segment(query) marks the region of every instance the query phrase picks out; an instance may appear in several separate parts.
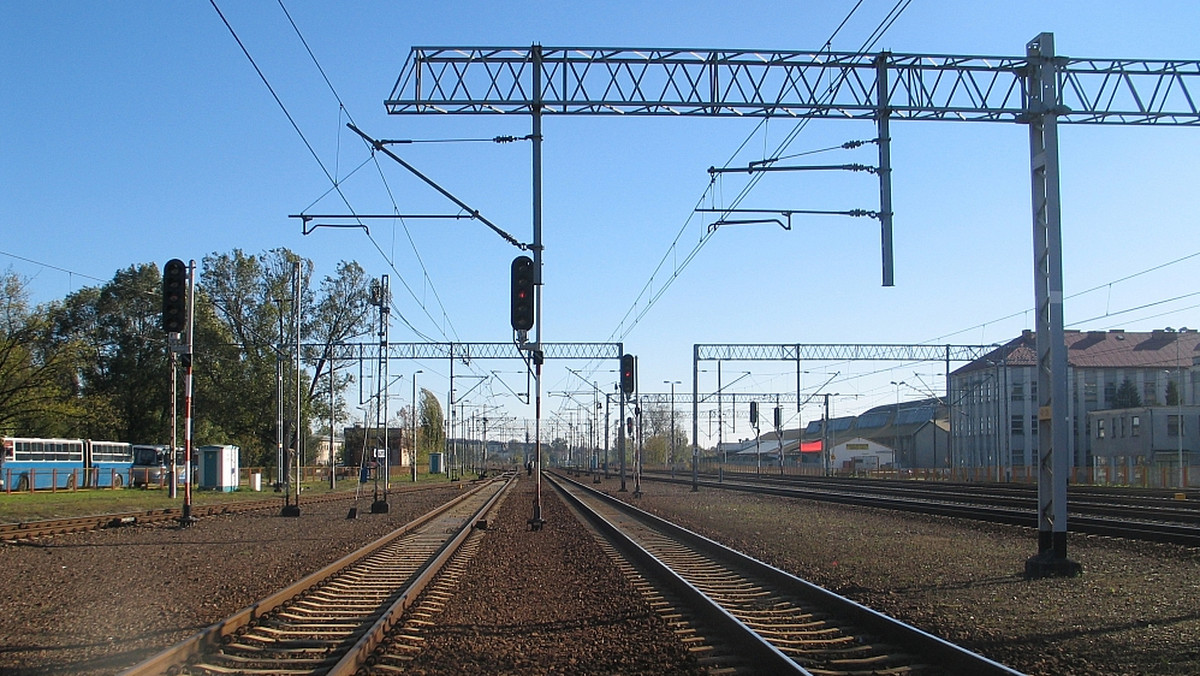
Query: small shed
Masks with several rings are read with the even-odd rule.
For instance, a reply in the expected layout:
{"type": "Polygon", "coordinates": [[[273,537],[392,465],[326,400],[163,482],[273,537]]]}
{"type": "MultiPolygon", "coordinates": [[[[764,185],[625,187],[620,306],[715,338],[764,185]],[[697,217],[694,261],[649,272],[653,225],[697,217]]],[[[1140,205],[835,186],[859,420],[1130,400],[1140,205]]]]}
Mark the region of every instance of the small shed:
{"type": "Polygon", "coordinates": [[[235,490],[239,485],[240,448],[235,445],[206,445],[198,448],[198,486],[203,489],[211,489],[229,492],[235,490]]]}

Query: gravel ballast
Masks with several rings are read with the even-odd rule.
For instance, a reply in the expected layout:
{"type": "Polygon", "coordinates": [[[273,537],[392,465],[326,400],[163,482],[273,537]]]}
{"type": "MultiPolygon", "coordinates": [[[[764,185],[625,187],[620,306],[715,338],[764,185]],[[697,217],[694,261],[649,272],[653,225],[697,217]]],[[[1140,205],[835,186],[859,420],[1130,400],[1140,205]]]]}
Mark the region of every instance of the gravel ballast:
{"type": "Polygon", "coordinates": [[[358,501],[358,519],[346,519],[353,500],[315,503],[301,502],[301,517],[281,517],[279,509],[202,518],[186,529],[167,526],[137,526],[58,536],[30,543],[0,545],[0,586],[7,591],[0,617],[0,675],[73,675],[112,674],[141,661],[391,531],[459,494],[458,487],[393,493],[388,514],[369,514],[370,497],[358,501]]]}
{"type": "MultiPolygon", "coordinates": [[[[607,491],[779,567],[1030,674],[1200,674],[1200,550],[1093,537],[1071,536],[1067,553],[1084,567],[1081,577],[1027,581],[1022,576],[1024,562],[1036,549],[1035,530],[773,497],[647,483],[636,500],[613,478],[601,484],[607,491]]],[[[0,623],[0,674],[114,674],[319,568],[459,493],[459,487],[394,495],[389,514],[371,515],[361,502],[358,520],[345,519],[350,502],[307,504],[300,518],[284,518],[275,510],[202,519],[189,529],[139,526],[62,536],[24,545],[0,545],[0,581],[7,592],[0,623]]],[[[694,673],[695,667],[593,541],[546,488],[543,508],[547,523],[540,532],[528,531],[530,481],[523,476],[517,493],[507,499],[490,525],[455,597],[431,631],[438,632],[414,673],[694,673]]]]}
{"type": "Polygon", "coordinates": [[[542,517],[546,522],[540,530],[531,530],[527,523],[533,514],[534,482],[523,477],[489,522],[479,549],[466,568],[447,607],[427,620],[433,624],[420,630],[425,648],[407,667],[414,673],[429,676],[477,674],[704,674],[662,618],[657,615],[550,487],[543,484],[542,517]]]}
{"type": "Polygon", "coordinates": [[[1083,565],[1081,577],[1025,580],[1023,562],[1037,551],[1037,530],[867,508],[705,489],[693,494],[688,487],[645,483],[641,499],[618,491],[616,479],[605,482],[606,490],[641,507],[836,592],[1027,673],[1060,676],[1157,674],[1182,676],[1200,674],[1200,549],[1079,535],[1069,536],[1068,557],[1083,565]]]}

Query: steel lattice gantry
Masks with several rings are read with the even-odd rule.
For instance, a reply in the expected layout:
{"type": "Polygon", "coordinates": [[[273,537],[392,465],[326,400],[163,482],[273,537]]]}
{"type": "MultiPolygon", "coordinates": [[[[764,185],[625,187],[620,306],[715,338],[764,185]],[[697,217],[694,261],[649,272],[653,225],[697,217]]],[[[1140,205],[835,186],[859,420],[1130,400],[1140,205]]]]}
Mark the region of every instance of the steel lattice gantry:
{"type": "Polygon", "coordinates": [[[385,105],[391,114],[529,114],[533,122],[533,219],[537,282],[541,281],[541,120],[544,115],[645,115],[856,119],[876,121],[880,143],[880,215],[884,286],[892,284],[889,120],[936,120],[1022,123],[1029,126],[1039,373],[1039,555],[1027,565],[1027,574],[1075,573],[1079,567],[1066,559],[1066,493],[1069,420],[1062,318],[1061,231],[1058,186],[1057,124],[1200,125],[1200,61],[1072,58],[1055,55],[1052,33],[1042,33],[1028,43],[1024,57],[1000,57],[886,53],[871,54],[817,51],[754,51],[699,49],[531,47],[414,47],[385,105]]]}
{"type": "Polygon", "coordinates": [[[765,361],[835,360],[840,361],[865,360],[888,361],[972,361],[980,358],[998,346],[992,345],[830,344],[695,344],[694,349],[696,361],[726,360],[765,361]]]}
{"type": "MultiPolygon", "coordinates": [[[[537,47],[414,47],[386,104],[388,113],[531,114],[536,105],[542,114],[710,116],[877,119],[883,101],[891,119],[1026,122],[1029,114],[1028,81],[1032,57],[961,56],[926,54],[616,48],[537,47]],[[540,89],[533,90],[533,70],[540,72],[540,89]],[[886,73],[886,89],[880,97],[880,73],[886,73]]],[[[1157,61],[1052,57],[1060,86],[1054,106],[1060,122],[1094,124],[1200,124],[1199,102],[1189,91],[1194,87],[1200,96],[1200,61],[1157,61]]]]}
{"type": "MultiPolygon", "coordinates": [[[[422,342],[400,343],[387,343],[386,358],[415,360],[422,359],[456,359],[466,363],[478,359],[529,359],[514,343],[486,342],[422,342]]],[[[622,343],[562,343],[545,343],[541,345],[544,357],[550,359],[620,359],[622,343]]],[[[333,343],[331,358],[335,360],[375,360],[380,358],[380,344],[371,342],[333,343]]],[[[322,344],[305,345],[310,350],[323,350],[327,347],[322,344]]]]}

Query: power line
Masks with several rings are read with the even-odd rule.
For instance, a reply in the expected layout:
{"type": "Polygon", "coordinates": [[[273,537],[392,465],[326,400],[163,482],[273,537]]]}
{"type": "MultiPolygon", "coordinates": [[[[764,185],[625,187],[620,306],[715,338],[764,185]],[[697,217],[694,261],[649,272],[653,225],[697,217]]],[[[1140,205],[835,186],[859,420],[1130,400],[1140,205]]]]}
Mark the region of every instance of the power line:
{"type": "MultiPolygon", "coordinates": [[[[641,320],[666,292],[684,269],[691,263],[717,231],[713,230],[706,231],[685,258],[683,264],[674,266],[671,276],[665,282],[649,299],[646,305],[625,330],[621,330],[629,316],[637,309],[638,304],[649,292],[668,258],[676,252],[681,236],[693,219],[694,211],[687,218],[663,257],[655,268],[646,284],[609,338],[610,342],[619,333],[618,341],[623,341],[641,320]]],[[[862,54],[873,48],[913,0],[898,0],[856,52],[862,54]]],[[[777,148],[773,156],[779,156],[808,124],[812,118],[806,118],[797,123],[777,148]]],[[[764,176],[762,172],[754,174],[731,203],[729,208],[737,208],[764,176]]],[[[764,126],[767,118],[763,118],[755,127],[748,136],[723,166],[727,168],[733,159],[764,126]]],[[[825,44],[829,48],[833,39],[862,3],[858,2],[850,11],[825,44]]],[[[703,202],[713,189],[715,183],[711,181],[698,202],[703,202]]],[[[832,81],[826,91],[826,96],[832,96],[837,84],[832,81]]]]}
{"type": "Polygon", "coordinates": [[[4,251],[0,251],[0,255],[4,255],[19,260],[43,267],[66,273],[69,275],[82,277],[102,283],[108,281],[103,279],[72,270],[19,255],[4,251]]]}
{"type": "MultiPolygon", "coordinates": [[[[237,33],[214,0],[210,0],[210,3],[290,123],[330,183],[332,191],[336,191],[350,211],[355,211],[341,188],[340,181],[335,178],[321,159],[237,33]]],[[[279,5],[340,107],[352,121],[353,119],[331,81],[281,0],[279,5]]],[[[369,233],[365,226],[360,222],[369,239],[415,301],[436,328],[446,337],[445,331],[439,328],[439,323],[434,319],[425,305],[415,294],[393,262],[369,233]]],[[[396,313],[403,323],[417,335],[426,340],[431,340],[429,336],[418,330],[399,308],[393,304],[396,313]]],[[[422,261],[421,266],[427,280],[432,288],[432,281],[422,261]]],[[[442,306],[443,315],[453,331],[453,325],[442,306]]],[[[434,288],[434,296],[440,304],[440,297],[434,288]]],[[[392,202],[397,211],[399,211],[393,196],[392,202]]],[[[356,172],[363,165],[359,165],[352,174],[356,172]]],[[[387,194],[392,195],[389,187],[387,194]]]]}
{"type": "MultiPolygon", "coordinates": [[[[1064,297],[1064,300],[1070,300],[1099,290],[1111,288],[1113,285],[1128,281],[1136,278],[1200,256],[1199,251],[1142,270],[1064,297]]],[[[1006,315],[927,340],[926,343],[935,343],[969,331],[986,328],[990,324],[994,324],[1021,316],[1034,311],[1036,308],[1027,308],[1006,315]]],[[[1072,326],[1096,319],[1123,314],[1132,310],[1123,310],[1113,313],[1108,313],[1095,318],[1071,323],[1072,326]]],[[[1158,301],[1150,304],[1156,305],[1171,301],[1158,301]]]]}
{"type": "MultiPolygon", "coordinates": [[[[351,123],[355,120],[341,97],[282,0],[277,0],[280,8],[334,97],[338,102],[340,111],[344,112],[351,123]]],[[[432,316],[422,300],[414,292],[395,265],[394,261],[386,254],[361,221],[356,218],[373,245],[417,304],[434,325],[441,333],[443,338],[449,339],[445,332],[438,327],[438,323],[432,316]]],[[[424,279],[429,286],[456,341],[458,335],[417,248],[404,219],[399,219],[421,270],[424,279]]],[[[373,161],[378,171],[386,192],[396,213],[400,211],[382,168],[379,164],[377,155],[372,151],[367,159],[344,178],[349,178],[369,161],[373,161]]],[[[400,312],[399,308],[395,308],[398,316],[414,333],[426,340],[431,340],[427,335],[420,331],[400,312]]],[[[332,190],[337,190],[341,195],[340,182],[330,178],[332,187],[319,198],[318,202],[332,190]]],[[[344,195],[342,195],[344,201],[350,206],[344,195]]],[[[341,126],[339,123],[339,140],[341,126]]]]}

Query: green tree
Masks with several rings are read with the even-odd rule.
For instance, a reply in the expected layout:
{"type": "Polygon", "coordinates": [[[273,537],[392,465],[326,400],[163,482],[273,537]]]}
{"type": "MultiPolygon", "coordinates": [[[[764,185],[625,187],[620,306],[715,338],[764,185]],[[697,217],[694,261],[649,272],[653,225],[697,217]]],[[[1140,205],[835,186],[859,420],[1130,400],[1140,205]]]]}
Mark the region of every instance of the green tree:
{"type": "Polygon", "coordinates": [[[13,272],[0,273],[0,431],[6,434],[33,436],[62,434],[66,432],[64,421],[79,415],[79,407],[73,403],[73,393],[76,387],[75,366],[78,361],[78,345],[72,341],[55,342],[44,308],[32,311],[29,305],[26,282],[13,272]]]}
{"type": "MultiPolygon", "coordinates": [[[[283,376],[285,447],[294,447],[298,438],[309,438],[314,423],[328,425],[330,393],[329,373],[337,345],[369,331],[368,279],[357,263],[340,262],[336,276],[324,278],[316,294],[310,288],[313,265],[285,249],[276,249],[250,256],[238,249],[229,254],[211,254],[203,260],[202,293],[210,300],[217,326],[205,344],[206,352],[217,356],[203,397],[222,422],[226,436],[246,440],[238,445],[251,449],[251,463],[274,465],[279,373],[283,376]],[[299,309],[300,343],[319,346],[301,353],[301,364],[307,368],[295,374],[296,318],[299,309]],[[293,285],[293,270],[299,263],[301,283],[298,298],[293,285]],[[297,391],[300,397],[301,429],[295,429],[297,391]],[[225,347],[232,347],[234,352],[226,354],[225,347]]],[[[334,401],[354,380],[348,372],[334,375],[334,401]]],[[[338,403],[337,418],[346,421],[349,417],[338,403]]]]}
{"type": "Polygon", "coordinates": [[[91,438],[148,443],[166,441],[168,434],[169,373],[165,336],[160,328],[161,275],[155,264],[142,264],[118,271],[110,281],[97,288],[86,288],[69,295],[51,314],[58,344],[77,343],[83,351],[76,366],[80,385],[77,393],[84,413],[77,419],[75,435],[91,438]]]}
{"type": "Polygon", "coordinates": [[[1166,393],[1166,405],[1172,406],[1176,406],[1180,404],[1180,390],[1176,380],[1169,380],[1167,384],[1166,393]]]}
{"type": "Polygon", "coordinates": [[[422,453],[427,460],[429,452],[442,452],[445,444],[445,437],[444,418],[440,402],[434,394],[425,388],[421,388],[420,395],[418,454],[418,464],[422,453]]]}
{"type": "Polygon", "coordinates": [[[1111,406],[1116,409],[1137,408],[1143,405],[1141,397],[1132,381],[1126,378],[1117,389],[1111,406]]]}
{"type": "MultiPolygon", "coordinates": [[[[312,371],[307,397],[314,415],[326,422],[332,415],[338,420],[347,420],[350,416],[340,395],[354,382],[351,369],[338,372],[335,357],[338,344],[351,341],[368,333],[372,324],[373,313],[369,300],[370,281],[358,263],[344,261],[338,264],[336,276],[327,276],[322,280],[317,297],[306,309],[303,330],[306,342],[316,347],[305,351],[304,362],[312,371]],[[332,398],[334,409],[329,410],[332,398]]],[[[401,429],[409,429],[403,423],[401,429]]]]}

